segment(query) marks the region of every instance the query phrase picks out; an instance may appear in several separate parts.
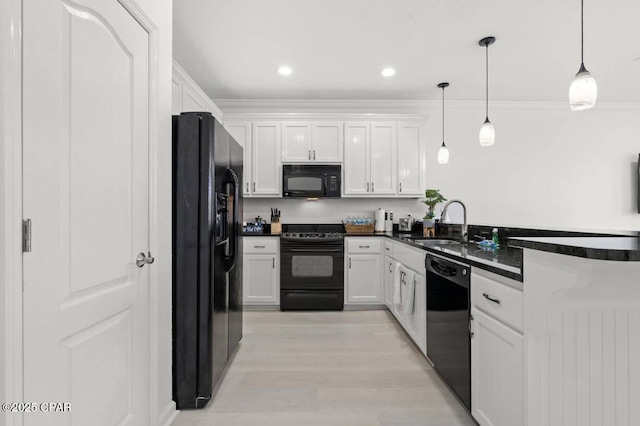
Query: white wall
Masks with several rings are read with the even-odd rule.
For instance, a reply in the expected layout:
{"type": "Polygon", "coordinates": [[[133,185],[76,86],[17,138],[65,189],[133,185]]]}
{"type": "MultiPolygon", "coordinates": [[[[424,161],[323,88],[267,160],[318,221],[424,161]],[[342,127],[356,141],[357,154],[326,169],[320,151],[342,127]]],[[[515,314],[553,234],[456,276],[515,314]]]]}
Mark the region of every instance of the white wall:
{"type": "Polygon", "coordinates": [[[151,218],[159,231],[151,236],[151,249],[156,261],[152,269],[151,308],[152,322],[156,322],[151,331],[151,353],[158,356],[150,359],[151,377],[151,388],[156,391],[151,400],[151,424],[163,425],[170,421],[175,412],[175,405],[172,400],[172,322],[171,311],[172,289],[171,275],[172,271],[171,246],[171,207],[172,203],[171,184],[171,162],[172,64],[172,42],[173,0],[134,0],[153,22],[158,29],[159,43],[159,95],[157,107],[158,119],[158,148],[151,160],[151,172],[156,180],[156,186],[153,190],[151,203],[155,205],[156,216],[151,218]]]}
{"type": "Polygon", "coordinates": [[[331,199],[312,201],[280,198],[270,199],[244,198],[244,221],[252,221],[258,215],[270,222],[270,207],[276,207],[282,211],[281,219],[283,223],[340,223],[348,217],[359,216],[374,218],[374,211],[379,208],[394,211],[394,222],[398,224],[398,218],[411,214],[415,218],[421,220],[427,209],[426,205],[415,199],[357,199],[353,198],[331,199]]]}
{"type": "Polygon", "coordinates": [[[441,128],[432,124],[440,122],[438,113],[433,114],[428,128],[429,148],[427,152],[427,184],[440,189],[447,198],[460,198],[466,203],[470,223],[553,229],[640,231],[640,215],[637,211],[637,163],[640,150],[640,105],[598,104],[593,110],[572,113],[566,104],[498,103],[490,106],[490,117],[496,129],[496,145],[484,148],[478,145],[478,131],[484,118],[482,106],[476,103],[456,103],[447,108],[446,142],[451,153],[449,165],[439,165],[436,159],[441,137],[441,128]]]}

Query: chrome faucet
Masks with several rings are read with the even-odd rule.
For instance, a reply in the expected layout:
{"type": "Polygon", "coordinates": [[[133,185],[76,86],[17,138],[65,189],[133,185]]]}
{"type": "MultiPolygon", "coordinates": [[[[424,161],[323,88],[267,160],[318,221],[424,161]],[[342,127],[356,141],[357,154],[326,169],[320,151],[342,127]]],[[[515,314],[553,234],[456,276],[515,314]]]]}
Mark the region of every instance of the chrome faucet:
{"type": "Polygon", "coordinates": [[[467,216],[466,207],[462,201],[453,199],[447,202],[444,206],[441,215],[441,221],[445,222],[444,221],[446,217],[448,208],[452,203],[457,203],[461,205],[463,209],[463,218],[464,222],[462,225],[462,239],[461,237],[462,242],[467,243],[468,241],[468,231],[467,216]]]}

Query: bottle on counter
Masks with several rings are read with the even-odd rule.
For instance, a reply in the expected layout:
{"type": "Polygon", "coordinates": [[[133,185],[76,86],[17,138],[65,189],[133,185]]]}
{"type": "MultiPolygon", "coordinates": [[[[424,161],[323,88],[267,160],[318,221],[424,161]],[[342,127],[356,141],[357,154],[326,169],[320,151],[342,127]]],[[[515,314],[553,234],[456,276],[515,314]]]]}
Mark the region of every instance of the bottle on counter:
{"type": "Polygon", "coordinates": [[[498,246],[499,244],[498,230],[497,228],[493,228],[492,233],[492,241],[495,246],[498,246]]]}

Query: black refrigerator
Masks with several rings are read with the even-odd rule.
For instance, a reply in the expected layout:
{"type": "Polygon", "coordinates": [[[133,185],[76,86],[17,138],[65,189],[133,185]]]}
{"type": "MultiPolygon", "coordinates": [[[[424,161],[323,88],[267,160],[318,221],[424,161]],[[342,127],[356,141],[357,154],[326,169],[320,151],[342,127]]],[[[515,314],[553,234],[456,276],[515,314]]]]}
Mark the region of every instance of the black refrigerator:
{"type": "Polygon", "coordinates": [[[179,409],[202,408],[213,398],[225,373],[227,365],[242,337],[242,183],[243,149],[210,113],[190,112],[173,117],[173,340],[173,389],[174,399],[179,409]]]}

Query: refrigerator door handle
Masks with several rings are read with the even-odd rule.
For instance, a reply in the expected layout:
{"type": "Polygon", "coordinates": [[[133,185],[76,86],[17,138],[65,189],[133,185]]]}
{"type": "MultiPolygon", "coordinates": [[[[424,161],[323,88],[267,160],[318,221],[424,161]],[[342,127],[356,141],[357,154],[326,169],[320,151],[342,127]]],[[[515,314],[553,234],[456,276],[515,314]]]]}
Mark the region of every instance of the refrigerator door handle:
{"type": "Polygon", "coordinates": [[[239,189],[239,180],[235,172],[229,168],[225,172],[225,176],[223,182],[224,185],[230,185],[232,188],[228,196],[233,199],[233,206],[232,229],[230,230],[231,234],[229,241],[230,246],[229,255],[227,258],[227,272],[234,268],[237,262],[237,254],[239,242],[238,220],[239,196],[240,198],[239,189]]]}

